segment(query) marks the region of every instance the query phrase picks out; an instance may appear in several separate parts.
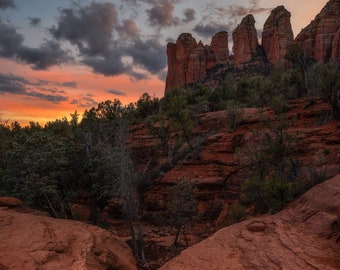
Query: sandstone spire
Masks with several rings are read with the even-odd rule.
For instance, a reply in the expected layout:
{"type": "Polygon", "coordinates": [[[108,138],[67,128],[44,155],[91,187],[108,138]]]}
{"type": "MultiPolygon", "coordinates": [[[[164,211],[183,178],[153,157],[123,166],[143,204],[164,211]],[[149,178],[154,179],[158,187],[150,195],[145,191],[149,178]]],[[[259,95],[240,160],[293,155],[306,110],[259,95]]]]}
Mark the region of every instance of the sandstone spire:
{"type": "Polygon", "coordinates": [[[222,31],[217,33],[212,37],[210,47],[215,57],[215,63],[218,64],[224,64],[229,61],[229,57],[228,40],[228,34],[226,31],[222,31]]]}
{"type": "Polygon", "coordinates": [[[287,47],[292,43],[294,38],[290,21],[291,13],[285,9],[284,6],[278,6],[273,10],[268,18],[265,23],[263,28],[262,39],[262,45],[265,52],[267,56],[268,61],[274,64],[284,59],[287,51],[287,47]]]}
{"type": "Polygon", "coordinates": [[[183,33],[177,38],[176,44],[172,43],[168,43],[167,47],[168,65],[168,71],[166,80],[166,84],[165,91],[172,89],[176,87],[180,87],[185,85],[188,83],[187,80],[188,64],[190,55],[193,50],[197,45],[197,43],[190,33],[183,33]]]}
{"type": "Polygon", "coordinates": [[[239,64],[251,61],[257,53],[258,43],[257,32],[255,28],[255,20],[253,15],[248,15],[243,18],[240,24],[234,31],[232,35],[233,40],[233,44],[234,60],[235,64],[239,64]]]}

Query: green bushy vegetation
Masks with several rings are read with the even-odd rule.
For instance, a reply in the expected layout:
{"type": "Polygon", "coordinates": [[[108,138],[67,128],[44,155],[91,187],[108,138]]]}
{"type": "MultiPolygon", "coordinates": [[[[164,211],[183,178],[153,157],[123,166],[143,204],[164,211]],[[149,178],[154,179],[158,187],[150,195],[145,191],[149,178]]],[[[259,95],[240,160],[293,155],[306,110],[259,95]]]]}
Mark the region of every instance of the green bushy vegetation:
{"type": "Polygon", "coordinates": [[[249,168],[248,179],[243,186],[244,195],[243,202],[245,205],[252,206],[255,213],[264,213],[269,212],[274,213],[280,210],[289,202],[305,190],[301,178],[301,165],[298,157],[298,153],[301,149],[296,135],[289,134],[288,130],[290,122],[282,115],[276,119],[271,121],[265,121],[261,127],[255,131],[248,145],[243,149],[238,152],[238,158],[241,163],[249,168]]]}

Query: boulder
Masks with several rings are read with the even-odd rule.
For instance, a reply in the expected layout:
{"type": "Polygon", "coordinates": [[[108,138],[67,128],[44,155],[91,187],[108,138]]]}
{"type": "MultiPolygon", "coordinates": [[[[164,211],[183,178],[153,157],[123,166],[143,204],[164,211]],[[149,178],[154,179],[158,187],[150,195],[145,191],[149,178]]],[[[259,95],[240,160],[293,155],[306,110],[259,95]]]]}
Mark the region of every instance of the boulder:
{"type": "Polygon", "coordinates": [[[287,47],[292,43],[294,38],[290,21],[291,13],[285,9],[284,6],[279,6],[271,11],[270,15],[266,21],[263,28],[262,39],[262,46],[266,54],[267,58],[269,62],[274,64],[284,60],[287,51],[287,47]]]}
{"type": "Polygon", "coordinates": [[[21,205],[22,203],[23,202],[19,199],[13,197],[9,197],[3,196],[4,197],[0,197],[0,206],[11,207],[9,208],[13,207],[17,207],[21,205]]]}
{"type": "Polygon", "coordinates": [[[90,225],[77,221],[55,219],[48,217],[35,215],[27,213],[20,213],[8,208],[0,208],[0,269],[19,269],[23,270],[40,269],[58,269],[71,270],[76,269],[83,270],[87,269],[91,270],[122,269],[131,270],[136,269],[136,261],[130,249],[126,243],[111,233],[98,227],[90,225]]]}

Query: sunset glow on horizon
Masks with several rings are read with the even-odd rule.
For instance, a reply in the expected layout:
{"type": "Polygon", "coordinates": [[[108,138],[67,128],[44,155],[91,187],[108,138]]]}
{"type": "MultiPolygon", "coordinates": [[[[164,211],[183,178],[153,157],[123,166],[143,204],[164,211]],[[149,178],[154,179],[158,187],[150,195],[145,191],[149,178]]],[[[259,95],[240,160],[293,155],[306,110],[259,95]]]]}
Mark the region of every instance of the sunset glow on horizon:
{"type": "Polygon", "coordinates": [[[165,0],[156,1],[138,0],[84,0],[80,1],[62,0],[57,1],[25,0],[0,0],[0,122],[18,122],[22,125],[26,125],[30,122],[38,122],[43,126],[46,122],[68,117],[76,111],[81,115],[84,111],[106,100],[118,99],[125,105],[137,101],[142,94],[146,92],[153,96],[161,98],[164,93],[166,70],[166,43],[175,41],[180,33],[187,32],[193,33],[194,38],[208,45],[213,34],[221,30],[227,30],[231,39],[231,34],[243,17],[249,13],[254,15],[259,33],[272,8],[283,4],[292,14],[291,21],[295,37],[320,11],[328,0],[281,1],[277,0],[227,0],[218,2],[198,0],[181,1],[165,0]]]}

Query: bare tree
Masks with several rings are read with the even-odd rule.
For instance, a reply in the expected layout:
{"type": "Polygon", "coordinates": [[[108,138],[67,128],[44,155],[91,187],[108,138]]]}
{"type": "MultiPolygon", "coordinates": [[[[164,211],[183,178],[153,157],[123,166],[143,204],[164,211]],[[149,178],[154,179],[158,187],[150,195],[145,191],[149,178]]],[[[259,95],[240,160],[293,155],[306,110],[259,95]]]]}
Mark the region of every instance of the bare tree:
{"type": "Polygon", "coordinates": [[[134,167],[134,165],[130,155],[130,153],[125,141],[126,136],[125,131],[126,130],[123,121],[121,121],[117,134],[116,141],[117,161],[117,165],[119,173],[119,192],[124,201],[122,209],[129,227],[132,239],[132,243],[135,254],[138,260],[145,260],[144,247],[143,232],[141,224],[141,208],[139,186],[140,178],[134,167]]]}

